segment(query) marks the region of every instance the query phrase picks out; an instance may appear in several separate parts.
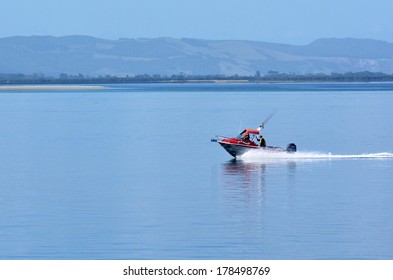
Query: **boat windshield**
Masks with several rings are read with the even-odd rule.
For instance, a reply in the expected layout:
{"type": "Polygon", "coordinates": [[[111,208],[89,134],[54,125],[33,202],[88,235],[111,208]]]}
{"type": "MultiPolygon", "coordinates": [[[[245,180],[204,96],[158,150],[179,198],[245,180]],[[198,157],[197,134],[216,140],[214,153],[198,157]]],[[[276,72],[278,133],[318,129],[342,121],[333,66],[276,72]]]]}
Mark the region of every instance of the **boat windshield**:
{"type": "Polygon", "coordinates": [[[236,136],[236,138],[243,141],[244,139],[245,141],[245,135],[248,135],[249,137],[249,139],[248,140],[255,143],[255,142],[258,143],[258,139],[259,131],[254,129],[244,129],[241,133],[236,136]]]}
{"type": "Polygon", "coordinates": [[[259,136],[259,131],[254,129],[245,129],[235,137],[238,139],[243,139],[246,134],[248,134],[252,139],[256,137],[258,134],[259,136]]]}

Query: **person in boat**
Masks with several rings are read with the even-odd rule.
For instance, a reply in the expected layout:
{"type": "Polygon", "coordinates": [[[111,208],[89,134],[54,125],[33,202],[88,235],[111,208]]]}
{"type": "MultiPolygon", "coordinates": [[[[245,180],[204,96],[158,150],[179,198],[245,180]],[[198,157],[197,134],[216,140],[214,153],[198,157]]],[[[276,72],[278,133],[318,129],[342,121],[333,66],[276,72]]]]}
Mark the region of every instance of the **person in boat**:
{"type": "Polygon", "coordinates": [[[248,133],[245,133],[243,136],[243,142],[247,143],[251,143],[250,137],[248,133]]]}
{"type": "Polygon", "coordinates": [[[259,146],[262,147],[266,147],[266,141],[262,135],[259,137],[259,146]]]}

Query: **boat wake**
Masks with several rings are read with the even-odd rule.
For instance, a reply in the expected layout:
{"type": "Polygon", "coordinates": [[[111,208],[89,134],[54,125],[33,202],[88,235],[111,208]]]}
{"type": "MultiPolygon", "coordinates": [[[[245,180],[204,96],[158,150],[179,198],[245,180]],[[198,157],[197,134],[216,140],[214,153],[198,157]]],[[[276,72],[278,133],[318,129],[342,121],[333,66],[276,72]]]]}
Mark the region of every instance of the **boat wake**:
{"type": "Polygon", "coordinates": [[[393,153],[384,152],[378,153],[369,153],[348,155],[332,154],[331,153],[313,152],[299,151],[295,153],[282,153],[270,152],[258,150],[250,150],[238,158],[242,160],[294,160],[318,160],[341,159],[380,159],[393,158],[393,153]]]}

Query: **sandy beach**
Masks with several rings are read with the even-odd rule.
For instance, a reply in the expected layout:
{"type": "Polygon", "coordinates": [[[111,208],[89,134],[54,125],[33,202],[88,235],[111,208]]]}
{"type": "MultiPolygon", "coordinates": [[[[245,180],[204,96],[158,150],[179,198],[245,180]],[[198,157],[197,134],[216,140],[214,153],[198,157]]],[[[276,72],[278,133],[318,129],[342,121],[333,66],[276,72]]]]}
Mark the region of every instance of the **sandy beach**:
{"type": "Polygon", "coordinates": [[[93,85],[0,85],[0,91],[32,91],[53,90],[94,90],[103,89],[107,88],[105,86],[93,85]]]}

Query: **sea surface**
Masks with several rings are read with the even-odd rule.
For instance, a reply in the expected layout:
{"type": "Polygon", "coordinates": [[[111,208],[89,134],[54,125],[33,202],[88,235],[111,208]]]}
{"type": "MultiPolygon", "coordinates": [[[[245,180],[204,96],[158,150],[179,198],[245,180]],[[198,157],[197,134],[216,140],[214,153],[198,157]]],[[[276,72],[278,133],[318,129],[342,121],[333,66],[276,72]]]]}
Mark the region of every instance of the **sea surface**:
{"type": "Polygon", "coordinates": [[[290,83],[286,84],[137,84],[109,85],[103,90],[2,90],[0,96],[0,259],[291,259],[393,259],[393,83],[388,83],[290,83]],[[244,128],[256,128],[271,112],[277,112],[262,132],[269,145],[285,147],[290,142],[296,143],[299,152],[288,157],[264,156],[257,152],[247,154],[235,160],[216,143],[209,142],[214,135],[235,136],[244,128]]]}

